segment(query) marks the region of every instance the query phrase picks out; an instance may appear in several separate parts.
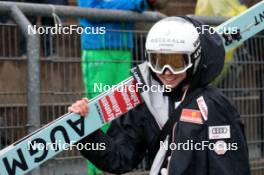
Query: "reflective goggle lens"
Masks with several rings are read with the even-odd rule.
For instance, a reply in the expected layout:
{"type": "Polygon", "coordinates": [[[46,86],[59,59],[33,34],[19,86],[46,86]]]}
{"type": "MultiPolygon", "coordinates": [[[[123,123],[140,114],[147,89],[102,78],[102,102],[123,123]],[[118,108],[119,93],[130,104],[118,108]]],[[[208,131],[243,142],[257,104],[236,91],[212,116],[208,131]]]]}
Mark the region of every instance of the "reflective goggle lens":
{"type": "Polygon", "coordinates": [[[173,71],[175,73],[179,71],[181,71],[188,67],[191,64],[188,55],[184,54],[174,53],[169,53],[163,54],[165,53],[148,53],[148,59],[150,64],[152,68],[155,72],[162,73],[163,70],[165,66],[169,66],[173,71]]]}

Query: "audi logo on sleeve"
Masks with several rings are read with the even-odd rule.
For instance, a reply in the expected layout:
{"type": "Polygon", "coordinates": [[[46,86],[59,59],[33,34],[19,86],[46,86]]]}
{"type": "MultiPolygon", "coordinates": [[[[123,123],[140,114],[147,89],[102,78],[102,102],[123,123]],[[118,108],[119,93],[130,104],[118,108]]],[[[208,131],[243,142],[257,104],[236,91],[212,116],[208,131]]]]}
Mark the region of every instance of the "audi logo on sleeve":
{"type": "Polygon", "coordinates": [[[220,127],[218,128],[213,128],[212,131],[213,134],[226,134],[228,130],[226,127],[220,127]]]}
{"type": "Polygon", "coordinates": [[[231,137],[230,130],[230,125],[225,125],[221,126],[210,126],[209,129],[209,139],[226,139],[231,137]]]}

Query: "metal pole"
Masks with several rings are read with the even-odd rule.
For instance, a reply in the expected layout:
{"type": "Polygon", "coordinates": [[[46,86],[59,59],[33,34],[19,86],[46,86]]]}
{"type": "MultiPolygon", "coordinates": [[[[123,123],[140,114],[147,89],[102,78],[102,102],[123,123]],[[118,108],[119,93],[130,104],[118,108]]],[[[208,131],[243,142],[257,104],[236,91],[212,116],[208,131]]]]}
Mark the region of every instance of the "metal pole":
{"type": "Polygon", "coordinates": [[[202,16],[190,15],[186,15],[192,18],[200,21],[204,23],[205,24],[214,25],[218,25],[228,20],[229,19],[231,19],[227,17],[215,16],[202,16]]]}
{"type": "Polygon", "coordinates": [[[26,3],[10,2],[4,1],[0,1],[0,13],[2,13],[6,14],[13,5],[17,6],[25,15],[34,16],[52,16],[52,13],[56,13],[58,16],[69,17],[86,18],[92,21],[98,20],[102,21],[116,21],[137,22],[155,22],[167,16],[163,14],[158,12],[147,12],[139,13],[131,11],[117,10],[100,9],[92,8],[83,8],[72,6],[55,5],[47,4],[26,3]]]}
{"type": "MultiPolygon", "coordinates": [[[[27,41],[27,67],[28,65],[27,72],[27,124],[28,128],[27,133],[31,133],[40,127],[40,70],[39,47],[39,35],[35,34],[28,33],[28,26],[32,25],[24,15],[17,6],[13,6],[11,9],[11,13],[10,14],[13,19],[18,25],[27,41]]],[[[39,169],[35,169],[31,174],[38,175],[40,174],[39,169]]]]}
{"type": "MultiPolygon", "coordinates": [[[[52,13],[56,13],[59,16],[65,17],[86,18],[92,21],[115,21],[138,22],[155,22],[167,16],[163,14],[158,12],[149,12],[149,11],[141,13],[137,13],[132,11],[114,10],[105,9],[87,8],[83,8],[72,6],[55,5],[47,4],[22,3],[17,2],[0,1],[0,14],[4,14],[8,13],[11,8],[15,5],[26,15],[33,16],[52,16],[52,13]]],[[[201,21],[206,24],[213,25],[218,25],[224,22],[229,19],[228,17],[212,16],[198,16],[190,14],[189,16],[193,18],[201,21]]]]}

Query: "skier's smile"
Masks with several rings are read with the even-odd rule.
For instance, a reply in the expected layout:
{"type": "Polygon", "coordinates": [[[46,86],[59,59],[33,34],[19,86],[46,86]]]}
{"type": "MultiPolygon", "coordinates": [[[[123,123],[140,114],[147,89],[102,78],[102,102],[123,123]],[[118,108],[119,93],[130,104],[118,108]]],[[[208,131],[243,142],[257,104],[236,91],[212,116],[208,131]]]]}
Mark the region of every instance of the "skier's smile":
{"type": "Polygon", "coordinates": [[[164,85],[169,86],[172,88],[176,87],[179,84],[186,78],[186,72],[179,74],[174,74],[168,69],[167,69],[162,73],[164,74],[157,74],[157,75],[160,80],[164,85]]]}

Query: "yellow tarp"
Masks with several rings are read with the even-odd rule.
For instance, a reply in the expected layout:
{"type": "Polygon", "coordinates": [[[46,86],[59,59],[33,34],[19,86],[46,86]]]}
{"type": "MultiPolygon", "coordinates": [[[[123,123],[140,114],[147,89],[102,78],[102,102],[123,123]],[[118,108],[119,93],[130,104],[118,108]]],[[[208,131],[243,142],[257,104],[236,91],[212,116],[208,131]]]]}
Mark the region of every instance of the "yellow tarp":
{"type": "MultiPolygon", "coordinates": [[[[246,6],[241,4],[238,0],[198,0],[196,6],[195,11],[195,15],[206,16],[219,16],[232,17],[238,15],[242,12],[248,9],[247,8],[246,6]]],[[[218,83],[222,78],[225,74],[230,64],[227,63],[230,63],[233,59],[233,55],[235,51],[235,49],[233,49],[226,53],[225,58],[225,63],[226,63],[222,72],[218,79],[217,77],[216,83],[218,83]]]]}
{"type": "Polygon", "coordinates": [[[223,16],[230,17],[235,16],[246,10],[247,8],[246,6],[239,4],[241,3],[237,0],[198,0],[196,6],[195,13],[196,15],[211,16],[223,16]]]}

